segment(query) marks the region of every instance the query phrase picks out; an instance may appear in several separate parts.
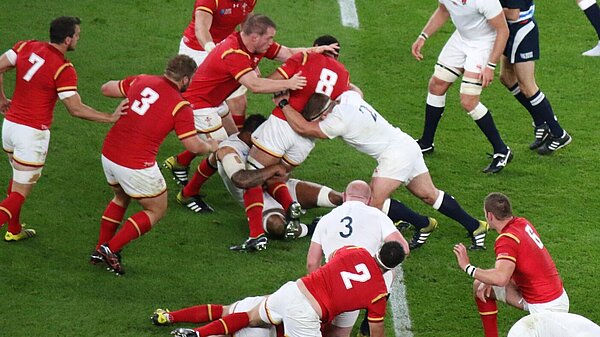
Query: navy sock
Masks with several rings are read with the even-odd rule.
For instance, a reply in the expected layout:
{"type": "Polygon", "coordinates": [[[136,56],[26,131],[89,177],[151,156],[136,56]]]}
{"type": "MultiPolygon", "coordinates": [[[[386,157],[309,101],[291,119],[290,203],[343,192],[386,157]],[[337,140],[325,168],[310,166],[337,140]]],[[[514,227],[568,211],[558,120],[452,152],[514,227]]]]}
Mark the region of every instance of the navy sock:
{"type": "Polygon", "coordinates": [[[486,114],[481,118],[475,121],[480,130],[484,133],[488,140],[492,145],[495,153],[507,153],[507,146],[503,141],[496,127],[492,116],[489,109],[486,114]]]}
{"type": "Polygon", "coordinates": [[[529,100],[520,90],[518,83],[516,83],[508,89],[511,93],[519,102],[523,107],[525,107],[531,116],[535,126],[541,126],[544,122],[544,117],[539,114],[535,112],[532,108],[531,102],[529,100]]]}
{"type": "Polygon", "coordinates": [[[411,224],[418,229],[426,227],[429,225],[429,219],[425,216],[419,214],[414,211],[403,204],[399,201],[394,199],[390,199],[390,204],[388,212],[388,216],[394,223],[400,221],[405,221],[411,224]]]}
{"type": "Polygon", "coordinates": [[[435,107],[429,104],[426,104],[425,123],[423,133],[420,139],[420,143],[424,145],[432,145],[434,140],[435,133],[437,129],[440,120],[443,114],[445,107],[435,107]]]}
{"type": "Polygon", "coordinates": [[[543,116],[544,120],[548,126],[553,136],[560,137],[564,134],[564,131],[558,122],[549,101],[541,90],[537,90],[539,91],[531,97],[529,99],[532,105],[532,109],[536,111],[536,114],[543,116]]]}
{"type": "Polygon", "coordinates": [[[585,15],[588,19],[596,31],[599,41],[600,39],[600,8],[597,3],[584,10],[585,15]]]}
{"type": "Polygon", "coordinates": [[[442,203],[438,210],[438,211],[452,219],[460,223],[469,233],[473,233],[479,226],[479,221],[468,214],[462,208],[456,200],[449,193],[444,193],[444,195],[442,203]]]}

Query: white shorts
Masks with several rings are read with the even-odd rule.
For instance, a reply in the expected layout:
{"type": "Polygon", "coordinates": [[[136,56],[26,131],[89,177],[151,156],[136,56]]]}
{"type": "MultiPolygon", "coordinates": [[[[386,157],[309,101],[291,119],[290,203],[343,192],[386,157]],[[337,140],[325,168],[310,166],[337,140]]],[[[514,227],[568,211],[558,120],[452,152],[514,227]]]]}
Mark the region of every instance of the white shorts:
{"type": "Polygon", "coordinates": [[[13,159],[17,162],[23,165],[35,167],[40,167],[44,166],[50,141],[50,130],[40,130],[12,122],[8,120],[4,119],[2,130],[2,141],[4,151],[13,155],[13,159]]]}
{"type": "Polygon", "coordinates": [[[200,137],[206,140],[209,139],[224,140],[228,138],[227,133],[223,127],[222,122],[222,117],[226,116],[229,112],[227,104],[223,103],[217,107],[205,108],[193,110],[195,127],[198,132],[200,137]]]}
{"type": "MultiPolygon", "coordinates": [[[[531,313],[537,313],[546,311],[559,312],[569,312],[569,298],[567,294],[563,288],[563,293],[556,299],[549,302],[533,304],[528,303],[523,299],[521,299],[525,310],[531,313]]],[[[506,288],[502,287],[492,286],[497,300],[506,303],[506,288]]]]}
{"type": "Polygon", "coordinates": [[[314,310],[309,301],[300,291],[295,281],[290,281],[285,284],[261,303],[259,311],[262,320],[274,324],[280,324],[282,321],[284,325],[284,334],[288,337],[321,337],[321,321],[316,311],[314,310]]]}
{"type": "Polygon", "coordinates": [[[486,43],[476,46],[469,44],[462,40],[457,31],[455,31],[443,48],[438,58],[437,62],[445,66],[457,68],[461,68],[467,71],[475,73],[481,73],[481,69],[486,65],[493,46],[493,42],[486,43]]]}
{"type": "MultiPolygon", "coordinates": [[[[198,66],[203,63],[209,52],[197,50],[188,47],[184,42],[182,37],[180,42],[179,51],[178,53],[189,56],[193,59],[198,66]]],[[[229,99],[244,95],[247,91],[247,87],[241,86],[226,99],[229,99]]]]}
{"type": "Polygon", "coordinates": [[[360,310],[356,310],[354,311],[348,312],[344,312],[340,314],[333,319],[332,324],[337,327],[344,328],[353,327],[360,313],[360,310]]]}
{"type": "MultiPolygon", "coordinates": [[[[276,337],[276,329],[273,325],[269,327],[250,327],[242,329],[235,333],[234,333],[232,337],[276,337]]],[[[264,296],[257,296],[255,297],[248,297],[242,300],[236,302],[231,305],[230,309],[230,313],[234,313],[247,312],[249,311],[261,303],[265,298],[264,296]]]]}
{"type": "Polygon", "coordinates": [[[252,135],[252,141],[255,146],[261,150],[277,158],[281,158],[291,165],[296,166],[300,165],[308,156],[314,146],[314,140],[301,136],[294,131],[287,122],[273,115],[271,115],[268,119],[255,130],[252,135]]]}
{"type": "Polygon", "coordinates": [[[386,150],[377,158],[378,164],[372,176],[375,177],[388,178],[400,181],[407,185],[415,177],[429,171],[425,163],[419,145],[409,135],[404,135],[396,141],[392,141],[393,145],[386,150]]]}
{"type": "Polygon", "coordinates": [[[164,179],[156,162],[150,167],[143,169],[131,169],[117,164],[102,155],[101,159],[103,168],[108,184],[112,186],[116,185],[120,185],[128,196],[135,198],[149,198],[158,196],[165,192],[167,187],[164,179]]]}

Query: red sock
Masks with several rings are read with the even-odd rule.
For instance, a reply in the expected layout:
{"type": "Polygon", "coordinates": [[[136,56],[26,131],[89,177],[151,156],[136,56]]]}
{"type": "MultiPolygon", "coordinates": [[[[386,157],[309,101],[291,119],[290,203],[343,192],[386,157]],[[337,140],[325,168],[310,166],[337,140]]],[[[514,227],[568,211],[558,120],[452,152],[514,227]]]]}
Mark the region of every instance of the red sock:
{"type": "Polygon", "coordinates": [[[287,211],[287,210],[293,202],[293,200],[290,194],[289,190],[287,186],[284,182],[276,182],[278,183],[267,185],[268,193],[278,202],[285,208],[283,209],[287,211]]]}
{"type": "Polygon", "coordinates": [[[204,305],[200,305],[182,309],[177,311],[171,312],[169,314],[171,317],[171,323],[183,322],[196,323],[211,322],[222,317],[223,307],[222,305],[214,304],[208,304],[204,305]]]}
{"type": "Polygon", "coordinates": [[[242,128],[245,121],[245,115],[240,115],[232,114],[232,116],[236,126],[238,129],[239,130],[242,128]]]}
{"type": "Polygon", "coordinates": [[[483,326],[484,330],[485,337],[498,337],[497,314],[498,313],[496,301],[493,299],[487,299],[487,302],[482,302],[479,298],[475,298],[478,309],[483,326]]]}
{"type": "Polygon", "coordinates": [[[127,209],[111,201],[106,208],[101,220],[99,237],[96,249],[101,245],[109,241],[113,237],[121,222],[127,209]]]}
{"type": "Polygon", "coordinates": [[[127,244],[131,241],[141,236],[150,230],[152,225],[149,216],[144,212],[142,211],[135,214],[128,219],[123,226],[113,237],[108,243],[108,247],[114,252],[118,252],[127,244]]]}
{"type": "MultiPolygon", "coordinates": [[[[20,212],[20,209],[25,200],[24,196],[17,192],[11,192],[6,199],[0,202],[0,226],[9,221],[12,217],[20,212]]],[[[17,235],[20,231],[20,229],[18,233],[10,232],[17,235]]]]}
{"type": "Polygon", "coordinates": [[[185,150],[177,156],[177,160],[178,164],[185,166],[189,166],[196,156],[197,155],[189,151],[185,150]]]}
{"type": "Polygon", "coordinates": [[[249,325],[249,315],[245,312],[240,313],[235,313],[225,316],[202,327],[195,329],[201,336],[220,335],[232,335],[236,332],[249,325]]]}
{"type": "Polygon", "coordinates": [[[263,192],[262,187],[258,186],[257,187],[253,187],[244,191],[244,196],[243,194],[245,210],[248,218],[250,234],[249,235],[250,237],[255,238],[262,234],[264,234],[264,230],[262,224],[262,215],[264,203],[263,196],[263,192]]]}
{"type": "Polygon", "coordinates": [[[10,194],[12,191],[13,180],[11,179],[10,178],[7,190],[7,196],[10,195],[10,194]]]}
{"type": "Polygon", "coordinates": [[[20,220],[21,205],[17,210],[13,211],[12,217],[8,220],[8,223],[7,230],[13,234],[17,234],[21,232],[22,228],[22,226],[20,220]]]}
{"type": "Polygon", "coordinates": [[[188,197],[199,194],[201,186],[218,170],[211,166],[208,161],[208,156],[202,160],[193,176],[186,186],[184,187],[182,192],[185,197],[188,197]]]}

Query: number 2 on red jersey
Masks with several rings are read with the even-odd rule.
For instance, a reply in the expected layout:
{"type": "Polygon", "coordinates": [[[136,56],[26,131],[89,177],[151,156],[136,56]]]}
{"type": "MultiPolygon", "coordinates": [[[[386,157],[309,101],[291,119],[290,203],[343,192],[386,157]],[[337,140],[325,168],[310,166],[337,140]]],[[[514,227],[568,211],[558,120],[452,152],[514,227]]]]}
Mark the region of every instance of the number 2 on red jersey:
{"type": "Polygon", "coordinates": [[[363,262],[355,266],[356,273],[349,272],[343,271],[339,273],[345,285],[346,289],[351,289],[353,286],[351,281],[363,283],[371,279],[371,275],[367,267],[363,262]]]}

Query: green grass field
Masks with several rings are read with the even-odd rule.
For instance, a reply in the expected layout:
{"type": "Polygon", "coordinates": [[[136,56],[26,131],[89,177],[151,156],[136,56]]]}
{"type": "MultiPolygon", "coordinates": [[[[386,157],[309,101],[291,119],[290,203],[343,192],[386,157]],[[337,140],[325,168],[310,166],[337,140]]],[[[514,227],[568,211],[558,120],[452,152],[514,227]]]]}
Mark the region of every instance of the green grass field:
{"type": "MultiPolygon", "coordinates": [[[[217,177],[203,188],[216,213],[198,216],[180,207],[175,200],[177,186],[169,179],[169,213],[152,231],[123,250],[126,275],[119,278],[88,262],[88,255],[95,244],[101,214],[112,195],[105,181],[99,159],[102,140],[110,127],[71,118],[59,102],[56,109],[49,155],[43,176],[23,208],[22,220],[38,231],[36,239],[12,244],[0,242],[0,336],[166,336],[171,329],[153,327],[147,319],[156,307],[180,308],[200,303],[227,303],[251,295],[270,293],[280,285],[303,274],[308,238],[289,243],[271,241],[268,250],[257,254],[229,253],[227,246],[241,242],[248,236],[244,212],[228,195],[217,177]]],[[[460,108],[457,86],[449,92],[446,113],[436,137],[436,152],[425,159],[437,186],[455,196],[466,210],[481,218],[482,200],[490,191],[502,191],[512,198],[516,213],[533,221],[558,266],[571,300],[571,310],[600,323],[597,297],[600,230],[595,222],[598,191],[597,115],[600,59],[580,57],[580,53],[596,44],[595,33],[573,0],[538,1],[536,15],[540,26],[542,58],[537,64],[537,82],[552,103],[561,122],[574,139],[571,145],[550,157],[541,157],[526,148],[532,137],[529,115],[496,80],[481,99],[491,110],[503,137],[515,152],[515,159],[501,174],[490,176],[479,172],[488,162],[489,145],[474,123],[460,108]]],[[[361,29],[342,28],[336,0],[260,1],[256,11],[270,15],[278,24],[277,40],[287,46],[308,46],[319,34],[332,34],[342,42],[341,58],[351,73],[352,81],[362,88],[366,99],[390,121],[415,137],[422,131],[427,86],[437,55],[454,28],[449,24],[428,40],[421,63],[410,56],[410,47],[438,1],[357,1],[361,29]]],[[[21,39],[47,39],[49,21],[59,15],[72,15],[82,17],[82,34],[77,50],[68,55],[79,73],[79,91],[85,103],[104,111],[111,111],[118,102],[100,96],[100,86],[106,81],[140,73],[159,74],[168,58],[177,52],[180,36],[190,17],[193,0],[104,1],[74,0],[29,2],[6,0],[0,1],[0,53],[21,39]]],[[[425,246],[403,263],[414,335],[418,337],[484,335],[471,295],[471,279],[457,268],[451,245],[465,240],[463,229],[401,189],[393,195],[420,212],[438,218],[442,226],[425,246]]],[[[293,173],[295,177],[319,182],[340,190],[352,179],[369,180],[375,162],[337,141],[320,141],[308,160],[293,173]]],[[[502,336],[523,313],[500,305],[499,326],[502,336]]],[[[249,95],[249,111],[269,115],[272,105],[269,96],[249,95]]],[[[493,266],[493,249],[471,254],[473,264],[483,267],[493,266]]],[[[176,137],[170,136],[160,150],[159,161],[181,150],[176,137]]],[[[6,184],[12,173],[6,161],[0,163],[0,184],[6,184]]],[[[13,71],[4,77],[7,94],[11,95],[15,77],[13,71]]],[[[262,74],[269,74],[278,64],[266,60],[261,65],[262,74]]],[[[309,211],[305,221],[324,211],[309,211]]],[[[492,233],[487,240],[490,248],[496,235],[492,233]]],[[[134,205],[127,215],[140,209],[134,205]]]]}

